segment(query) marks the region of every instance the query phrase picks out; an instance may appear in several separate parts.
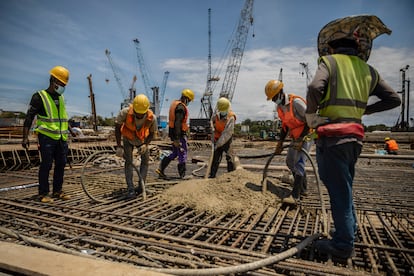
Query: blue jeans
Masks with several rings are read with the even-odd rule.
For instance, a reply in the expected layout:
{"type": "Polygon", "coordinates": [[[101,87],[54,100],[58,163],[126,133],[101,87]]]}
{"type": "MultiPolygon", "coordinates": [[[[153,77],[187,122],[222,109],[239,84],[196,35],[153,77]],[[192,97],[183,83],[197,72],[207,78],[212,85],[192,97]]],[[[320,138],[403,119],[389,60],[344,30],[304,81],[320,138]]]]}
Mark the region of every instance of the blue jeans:
{"type": "Polygon", "coordinates": [[[39,195],[46,195],[50,192],[49,183],[49,174],[53,164],[53,160],[55,163],[54,167],[53,180],[53,193],[58,193],[62,191],[63,180],[64,176],[64,169],[66,164],[68,147],[67,142],[62,140],[55,140],[48,137],[40,133],[38,136],[40,154],[41,156],[41,161],[38,174],[39,182],[39,195]]]}
{"type": "Polygon", "coordinates": [[[317,144],[316,151],[316,155],[318,166],[319,176],[329,192],[332,215],[335,227],[335,232],[332,238],[335,246],[339,249],[349,250],[353,248],[357,223],[353,200],[353,181],[355,173],[355,165],[361,152],[362,146],[356,142],[350,142],[337,145],[327,146],[322,140],[317,144]]]}

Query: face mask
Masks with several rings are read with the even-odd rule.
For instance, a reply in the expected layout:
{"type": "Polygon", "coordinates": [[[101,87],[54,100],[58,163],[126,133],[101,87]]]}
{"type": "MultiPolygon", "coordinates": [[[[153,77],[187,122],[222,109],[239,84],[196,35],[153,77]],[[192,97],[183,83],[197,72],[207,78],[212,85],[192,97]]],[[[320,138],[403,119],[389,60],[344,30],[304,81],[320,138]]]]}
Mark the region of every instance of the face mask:
{"type": "Polygon", "coordinates": [[[65,89],[65,87],[63,86],[57,85],[56,83],[55,88],[55,92],[59,94],[60,95],[62,95],[64,93],[65,89]]]}
{"type": "Polygon", "coordinates": [[[281,104],[283,99],[279,98],[274,102],[278,105],[281,104]]]}
{"type": "Polygon", "coordinates": [[[220,116],[223,117],[227,116],[227,112],[220,112],[220,116]]]}

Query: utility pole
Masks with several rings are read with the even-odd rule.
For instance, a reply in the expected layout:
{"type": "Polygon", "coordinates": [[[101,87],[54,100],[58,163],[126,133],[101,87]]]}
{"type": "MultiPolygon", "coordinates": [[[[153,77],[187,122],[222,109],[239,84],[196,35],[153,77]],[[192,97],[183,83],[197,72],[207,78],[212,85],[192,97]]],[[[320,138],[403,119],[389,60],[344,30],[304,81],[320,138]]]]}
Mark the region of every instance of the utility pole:
{"type": "Polygon", "coordinates": [[[401,112],[400,116],[401,120],[398,126],[399,129],[405,131],[403,130],[408,130],[409,126],[409,85],[410,81],[406,79],[406,71],[408,70],[409,66],[410,65],[406,65],[405,67],[400,69],[401,74],[402,88],[398,93],[402,94],[401,99],[402,102],[401,107],[401,112]],[[406,82],[407,84],[408,89],[406,91],[406,82]]]}
{"type": "Polygon", "coordinates": [[[91,74],[87,77],[88,81],[90,94],[89,97],[91,101],[92,112],[93,128],[95,132],[98,130],[97,127],[97,119],[96,110],[95,99],[92,86],[92,76],[91,74]]]}

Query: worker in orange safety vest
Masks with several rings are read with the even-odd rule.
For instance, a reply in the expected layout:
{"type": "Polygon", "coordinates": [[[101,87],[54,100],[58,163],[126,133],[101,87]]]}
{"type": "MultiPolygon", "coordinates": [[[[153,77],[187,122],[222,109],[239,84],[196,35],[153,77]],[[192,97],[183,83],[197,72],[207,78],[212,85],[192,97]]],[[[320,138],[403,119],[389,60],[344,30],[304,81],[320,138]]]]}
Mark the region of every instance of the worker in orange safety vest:
{"type": "Polygon", "coordinates": [[[232,147],[232,140],[234,132],[234,127],[236,119],[236,115],[234,113],[230,108],[231,105],[229,100],[225,97],[221,97],[217,102],[217,113],[213,115],[212,120],[214,131],[214,145],[213,143],[214,150],[212,162],[211,167],[209,174],[209,178],[215,178],[220,163],[224,152],[226,155],[227,167],[227,171],[230,172],[235,170],[235,156],[232,147]]]}
{"type": "Polygon", "coordinates": [[[389,138],[391,137],[386,137],[384,140],[384,150],[386,150],[388,154],[390,154],[397,155],[398,153],[399,148],[397,143],[396,140],[389,138]]]}
{"type": "Polygon", "coordinates": [[[125,177],[127,185],[128,193],[127,197],[130,198],[134,197],[138,194],[142,193],[142,187],[138,185],[137,190],[134,189],[133,180],[133,153],[134,147],[137,147],[138,154],[141,158],[140,169],[139,171],[142,179],[145,183],[148,170],[149,154],[149,145],[153,138],[158,128],[157,125],[157,118],[149,108],[150,104],[149,99],[143,94],[139,94],[134,99],[132,104],[128,107],[122,109],[119,113],[115,121],[115,132],[117,151],[117,156],[125,158],[125,177]],[[123,145],[121,145],[121,135],[123,138],[123,145]]]}
{"type": "Polygon", "coordinates": [[[292,140],[286,156],[286,163],[293,175],[294,179],[293,188],[290,195],[282,199],[283,203],[296,206],[301,196],[305,196],[307,193],[307,182],[305,166],[307,159],[306,155],[302,150],[309,151],[311,144],[309,141],[304,141],[304,137],[309,133],[309,127],[307,126],[305,117],[306,103],[302,97],[291,94],[286,94],[283,90],[283,82],[276,80],[270,80],[265,87],[265,93],[267,97],[267,100],[271,100],[277,104],[277,109],[278,115],[282,122],[282,126],[280,136],[275,150],[275,154],[280,154],[283,149],[283,143],[288,134],[292,140]]]}

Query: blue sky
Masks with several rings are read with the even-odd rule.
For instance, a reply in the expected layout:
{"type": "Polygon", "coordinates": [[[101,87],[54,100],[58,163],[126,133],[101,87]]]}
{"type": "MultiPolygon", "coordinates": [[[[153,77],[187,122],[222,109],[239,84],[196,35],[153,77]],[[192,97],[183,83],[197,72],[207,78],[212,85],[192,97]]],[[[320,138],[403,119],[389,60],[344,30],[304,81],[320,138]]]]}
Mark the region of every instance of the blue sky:
{"type": "MultiPolygon", "coordinates": [[[[200,115],[200,100],[205,90],[208,67],[208,9],[211,8],[211,20],[212,68],[214,74],[221,64],[227,66],[227,60],[223,55],[239,19],[244,0],[85,0],[60,1],[42,0],[2,0],[0,6],[0,109],[26,112],[32,94],[37,90],[47,88],[49,79],[48,72],[54,65],[62,65],[70,69],[71,75],[65,94],[69,115],[89,115],[91,110],[87,77],[91,73],[98,115],[108,117],[117,115],[123,97],[117,84],[104,51],[109,49],[124,87],[128,89],[135,74],[138,78],[136,83],[137,93],[144,92],[144,86],[138,70],[137,57],[133,39],[139,39],[146,64],[153,82],[160,85],[165,71],[170,71],[161,115],[166,115],[170,100],[178,98],[183,87],[193,89],[197,97],[189,107],[192,119],[200,115]]],[[[254,23],[249,33],[232,104],[240,122],[245,119],[264,120],[273,118],[274,105],[265,98],[264,87],[268,80],[277,78],[282,67],[286,92],[306,96],[306,77],[300,74],[304,71],[299,63],[307,63],[311,74],[316,71],[317,51],[316,39],[320,29],[331,20],[349,15],[368,14],[377,15],[392,31],[391,36],[383,35],[374,40],[372,53],[368,62],[376,68],[384,79],[397,91],[401,90],[401,69],[407,65],[414,66],[414,0],[340,0],[336,1],[322,0],[255,0],[253,9],[254,23]]],[[[363,117],[364,124],[384,123],[388,125],[395,125],[401,112],[398,108],[394,110],[363,117]]],[[[217,100],[221,84],[217,83],[217,89],[213,95],[213,101],[217,100]]],[[[414,70],[408,70],[407,77],[412,79],[414,70]]],[[[414,94],[410,102],[411,111],[414,104],[414,94]]],[[[218,75],[224,80],[224,68],[218,75]]]]}

